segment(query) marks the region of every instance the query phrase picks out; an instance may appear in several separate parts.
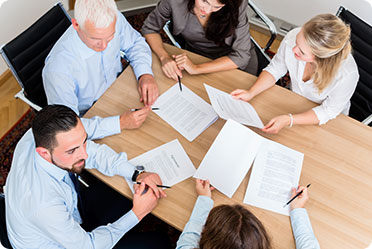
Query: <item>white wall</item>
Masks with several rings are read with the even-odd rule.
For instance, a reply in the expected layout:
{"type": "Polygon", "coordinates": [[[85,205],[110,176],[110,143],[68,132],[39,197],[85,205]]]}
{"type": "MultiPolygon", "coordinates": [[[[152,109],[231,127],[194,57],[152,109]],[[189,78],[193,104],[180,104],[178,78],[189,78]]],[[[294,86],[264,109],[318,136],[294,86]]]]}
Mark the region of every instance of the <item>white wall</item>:
{"type": "MultiPolygon", "coordinates": [[[[4,44],[8,42],[14,38],[33,23],[41,16],[51,8],[59,0],[4,0],[0,0],[0,45],[4,44]]],[[[0,60],[0,75],[8,68],[6,64],[2,58],[0,60]]],[[[68,0],[60,0],[65,8],[68,9],[68,0]]]]}
{"type": "Polygon", "coordinates": [[[301,26],[307,21],[317,14],[325,13],[329,13],[336,14],[338,9],[341,5],[347,8],[356,15],[371,25],[372,25],[372,0],[252,0],[263,12],[267,14],[281,19],[289,23],[297,26],[301,26]]]}

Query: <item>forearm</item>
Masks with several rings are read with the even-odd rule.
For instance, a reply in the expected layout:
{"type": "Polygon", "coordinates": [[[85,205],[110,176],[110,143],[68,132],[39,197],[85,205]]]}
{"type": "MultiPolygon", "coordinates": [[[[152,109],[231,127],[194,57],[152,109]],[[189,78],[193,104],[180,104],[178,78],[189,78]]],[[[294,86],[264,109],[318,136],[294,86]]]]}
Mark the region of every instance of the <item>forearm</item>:
{"type": "Polygon", "coordinates": [[[194,74],[200,74],[216,72],[221,71],[230,70],[238,68],[238,67],[229,57],[225,56],[224,56],[209,62],[195,65],[196,69],[196,73],[194,74]]]}
{"type": "Polygon", "coordinates": [[[262,92],[275,85],[275,79],[273,76],[273,75],[266,71],[262,71],[262,72],[259,76],[254,84],[248,91],[253,97],[256,96],[262,92]]]}
{"type": "Polygon", "coordinates": [[[315,113],[312,109],[309,110],[302,113],[292,115],[293,119],[293,125],[305,125],[318,124],[319,122],[319,121],[315,113]]]}
{"type": "Polygon", "coordinates": [[[150,33],[152,34],[148,34],[144,35],[145,38],[147,42],[150,46],[152,50],[157,56],[160,60],[162,60],[167,57],[170,57],[168,53],[165,49],[163,45],[163,41],[162,40],[160,34],[156,33],[150,33]]]}

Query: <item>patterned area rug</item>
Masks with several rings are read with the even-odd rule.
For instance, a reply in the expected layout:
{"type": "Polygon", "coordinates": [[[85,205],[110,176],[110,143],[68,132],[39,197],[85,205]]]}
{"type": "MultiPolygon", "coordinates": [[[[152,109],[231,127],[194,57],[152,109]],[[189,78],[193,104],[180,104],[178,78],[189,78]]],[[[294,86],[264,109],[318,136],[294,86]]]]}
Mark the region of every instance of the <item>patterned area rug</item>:
{"type": "Polygon", "coordinates": [[[0,139],[0,149],[1,147],[0,156],[0,192],[3,192],[3,187],[5,184],[6,178],[10,169],[13,154],[17,143],[27,130],[31,127],[31,123],[35,115],[35,114],[30,108],[13,127],[0,139]]]}

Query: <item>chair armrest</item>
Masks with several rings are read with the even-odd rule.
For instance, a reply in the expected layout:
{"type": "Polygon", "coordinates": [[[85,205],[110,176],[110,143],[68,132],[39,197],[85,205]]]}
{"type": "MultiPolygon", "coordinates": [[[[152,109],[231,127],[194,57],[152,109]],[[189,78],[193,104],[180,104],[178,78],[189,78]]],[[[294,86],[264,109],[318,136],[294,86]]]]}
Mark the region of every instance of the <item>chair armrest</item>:
{"type": "Polygon", "coordinates": [[[171,33],[169,27],[171,21],[169,20],[168,20],[163,27],[163,29],[164,31],[171,41],[173,45],[179,48],[181,48],[181,47],[177,41],[175,39],[171,33]]]}
{"type": "Polygon", "coordinates": [[[17,98],[21,99],[23,101],[37,111],[40,111],[42,108],[39,106],[35,104],[25,97],[27,96],[24,95],[24,91],[23,89],[17,93],[14,97],[17,98]]]}
{"type": "Polygon", "coordinates": [[[275,39],[277,35],[277,31],[275,26],[274,24],[261,10],[250,0],[248,3],[250,7],[255,13],[264,23],[268,28],[270,32],[271,36],[264,49],[265,53],[269,49],[275,39]]]}
{"type": "Polygon", "coordinates": [[[363,119],[362,123],[368,125],[372,122],[372,114],[364,120],[363,119]]]}

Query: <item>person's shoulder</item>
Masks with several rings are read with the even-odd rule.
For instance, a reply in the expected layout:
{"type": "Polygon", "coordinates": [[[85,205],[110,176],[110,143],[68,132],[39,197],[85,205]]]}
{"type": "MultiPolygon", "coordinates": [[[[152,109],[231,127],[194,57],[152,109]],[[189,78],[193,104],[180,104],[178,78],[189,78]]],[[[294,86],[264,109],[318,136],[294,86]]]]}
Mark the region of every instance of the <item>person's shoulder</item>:
{"type": "Polygon", "coordinates": [[[350,73],[354,72],[358,72],[358,67],[354,58],[351,52],[345,60],[344,59],[343,66],[344,70],[345,70],[350,73]]]}
{"type": "Polygon", "coordinates": [[[301,28],[302,27],[297,27],[291,30],[286,34],[285,39],[291,40],[295,39],[298,33],[300,32],[301,28]]]}
{"type": "Polygon", "coordinates": [[[239,13],[243,13],[242,12],[246,13],[248,6],[248,1],[245,1],[243,0],[240,5],[239,8],[239,13]]]}

